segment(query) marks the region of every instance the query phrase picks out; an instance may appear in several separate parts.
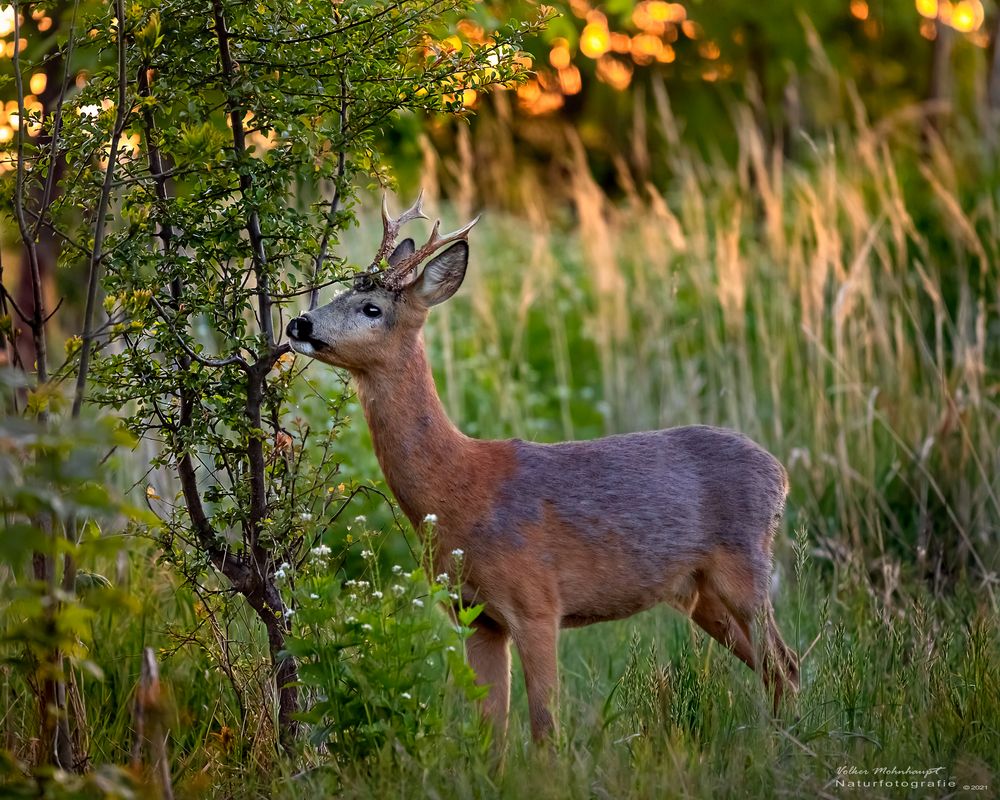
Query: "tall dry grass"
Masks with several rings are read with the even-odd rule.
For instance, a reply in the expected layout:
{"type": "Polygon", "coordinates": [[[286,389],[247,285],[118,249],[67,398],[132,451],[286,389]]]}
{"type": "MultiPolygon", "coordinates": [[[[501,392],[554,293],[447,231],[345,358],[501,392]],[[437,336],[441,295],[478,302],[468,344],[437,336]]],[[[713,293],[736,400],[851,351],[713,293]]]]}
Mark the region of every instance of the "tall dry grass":
{"type": "MultiPolygon", "coordinates": [[[[819,137],[799,134],[793,160],[767,141],[749,106],[733,109],[736,162],[704,154],[682,136],[663,87],[653,91],[658,116],[648,135],[658,146],[634,139],[645,152],[616,160],[614,185],[599,185],[579,136],[569,126],[560,130],[562,156],[537,168],[525,168],[503,113],[479,128],[479,140],[462,132],[455,152],[442,157],[425,141],[424,187],[434,202],[445,192],[455,199],[445,216],[466,217],[490,198],[517,207],[517,215],[491,211],[473,236],[474,255],[463,298],[434,312],[428,332],[443,397],[454,416],[473,434],[551,440],[699,422],[737,427],[769,446],[790,468],[792,524],[808,524],[818,552],[835,567],[863,571],[891,598],[904,572],[941,588],[968,577],[995,608],[1000,524],[1000,410],[997,372],[1000,317],[1000,212],[996,176],[983,171],[975,141],[956,135],[951,143],[927,134],[918,114],[908,112],[872,125],[852,95],[853,119],[819,137]],[[634,164],[655,162],[665,181],[637,180],[634,164]]],[[[351,246],[361,256],[375,232],[365,226],[351,246]]]]}

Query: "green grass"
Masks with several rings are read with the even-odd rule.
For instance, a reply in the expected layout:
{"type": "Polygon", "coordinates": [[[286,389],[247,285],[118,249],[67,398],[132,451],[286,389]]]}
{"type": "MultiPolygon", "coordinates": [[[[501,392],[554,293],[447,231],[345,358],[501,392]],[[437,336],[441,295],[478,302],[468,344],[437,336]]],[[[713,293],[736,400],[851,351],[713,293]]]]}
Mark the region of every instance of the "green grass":
{"type": "MultiPolygon", "coordinates": [[[[460,297],[434,312],[426,334],[442,397],[459,426],[472,435],[553,440],[696,422],[735,426],[762,442],[788,466],[792,485],[787,522],[778,543],[777,619],[788,643],[802,655],[802,692],[773,720],[758,679],[728,653],[667,609],[564,634],[561,643],[560,739],[549,749],[530,746],[525,699],[516,661],[512,721],[505,766],[496,771],[483,739],[468,725],[475,711],[443,676],[432,708],[422,711],[442,723],[411,750],[392,740],[364,760],[343,764],[309,747],[293,765],[273,753],[272,708],[262,636],[240,605],[183,591],[141,542],[129,547],[119,583],[138,599],[134,614],[104,614],[96,624],[92,657],[106,672],[103,681],[81,677],[92,763],[126,763],[131,745],[130,705],[142,646],[157,647],[169,690],[172,766],[178,797],[539,798],[790,797],[984,797],[996,795],[1000,726],[1000,631],[996,601],[1000,520],[1000,307],[1000,182],[976,156],[931,145],[926,157],[913,130],[861,123],[813,144],[810,155],[794,165],[767,151],[753,125],[741,125],[738,167],[707,160],[681,145],[668,149],[671,182],[656,193],[623,185],[623,199],[612,204],[576,155],[566,193],[570,212],[547,213],[543,186],[529,174],[520,176],[522,217],[490,213],[472,237],[473,261],[460,297]],[[955,786],[854,789],[836,784],[839,769],[868,770],[842,780],[902,779],[890,771],[938,769],[928,780],[954,780],[955,786]]],[[[33,716],[23,684],[6,666],[2,674],[5,746],[28,758],[33,716]]],[[[358,406],[350,403],[352,420],[338,440],[345,478],[379,478],[358,406]]],[[[316,363],[305,374],[297,413],[323,425],[324,398],[339,389],[337,375],[316,363]]],[[[389,532],[380,539],[383,562],[414,563],[402,536],[389,532]]],[[[365,264],[376,231],[367,224],[343,247],[365,264]]],[[[391,516],[382,504],[357,504],[373,527],[391,531],[391,516]]],[[[350,578],[363,568],[355,553],[346,563],[350,578]]],[[[668,131],[674,122],[665,110],[658,123],[668,131]]],[[[348,613],[339,599],[329,614],[348,613]]],[[[345,542],[342,524],[329,537],[345,542]]]]}
{"type": "Polygon", "coordinates": [[[909,612],[886,616],[876,599],[852,589],[844,597],[808,590],[801,608],[785,602],[778,611],[787,632],[803,649],[816,640],[803,665],[803,693],[776,721],[771,719],[763,693],[751,673],[725,652],[667,612],[655,611],[634,620],[569,633],[562,638],[562,737],[551,753],[528,745],[525,702],[518,690],[506,770],[495,776],[461,743],[443,741],[435,750],[441,757],[418,762],[390,749],[359,769],[283,783],[280,793],[303,798],[337,790],[347,797],[501,797],[578,798],[605,797],[772,797],[843,796],[846,792],[835,784],[838,767],[861,770],[945,768],[932,779],[953,779],[957,786],[932,790],[875,790],[873,796],[990,796],[990,792],[962,792],[962,786],[987,784],[996,791],[995,757],[1000,689],[994,664],[998,645],[996,618],[983,611],[970,618],[954,605],[915,600],[909,612]],[[788,623],[799,618],[801,631],[788,623]]]}

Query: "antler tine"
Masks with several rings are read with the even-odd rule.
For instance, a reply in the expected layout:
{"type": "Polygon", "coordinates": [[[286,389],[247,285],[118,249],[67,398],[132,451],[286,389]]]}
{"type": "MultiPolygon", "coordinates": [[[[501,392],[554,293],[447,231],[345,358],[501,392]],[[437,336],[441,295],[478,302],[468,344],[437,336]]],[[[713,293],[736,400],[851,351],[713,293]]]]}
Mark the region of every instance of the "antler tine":
{"type": "Polygon", "coordinates": [[[423,190],[421,190],[412,206],[395,218],[390,215],[388,205],[387,195],[383,193],[381,210],[383,225],[383,237],[372,265],[372,269],[376,269],[383,259],[387,258],[395,246],[399,232],[403,225],[413,220],[427,218],[422,209],[423,190]]]}
{"type": "Polygon", "coordinates": [[[481,213],[464,226],[443,236],[439,235],[440,221],[436,219],[428,241],[412,254],[398,263],[391,271],[389,278],[393,288],[401,288],[406,285],[409,274],[414,271],[418,265],[446,245],[462,240],[467,241],[469,233],[481,218],[481,213]]]}
{"type": "Polygon", "coordinates": [[[413,205],[399,216],[396,221],[400,227],[406,223],[416,219],[428,219],[423,211],[422,204],[424,192],[421,188],[413,205]]]}

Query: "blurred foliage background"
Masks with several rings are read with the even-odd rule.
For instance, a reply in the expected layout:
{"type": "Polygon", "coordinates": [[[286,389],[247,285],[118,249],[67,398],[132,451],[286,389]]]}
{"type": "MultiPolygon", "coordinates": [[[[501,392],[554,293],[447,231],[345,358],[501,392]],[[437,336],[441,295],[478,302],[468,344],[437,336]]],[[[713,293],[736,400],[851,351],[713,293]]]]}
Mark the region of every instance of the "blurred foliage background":
{"type": "MultiPolygon", "coordinates": [[[[733,160],[738,154],[733,118],[737,104],[748,103],[768,145],[777,144],[789,158],[808,145],[809,136],[852,121],[860,109],[874,120],[917,114],[931,121],[944,119],[979,128],[987,142],[996,140],[993,117],[1000,102],[1000,65],[996,47],[998,16],[994,5],[976,0],[845,2],[833,0],[799,3],[788,0],[758,5],[732,2],[669,3],[657,0],[555,3],[560,14],[527,46],[535,76],[512,92],[483,97],[469,88],[464,101],[474,112],[467,122],[473,139],[486,138],[482,152],[476,150],[472,175],[451,176],[481,188],[483,205],[507,202],[516,210],[519,198],[510,195],[512,165],[546,170],[550,194],[565,182],[566,128],[578,136],[600,184],[614,186],[617,159],[623,159],[637,182],[664,178],[665,151],[675,144],[658,132],[653,117],[668,97],[678,121],[678,134],[703,152],[733,160]],[[511,129],[513,153],[493,149],[487,130],[496,125],[511,129]]],[[[445,152],[454,153],[462,122],[425,118],[405,120],[387,146],[402,174],[413,177],[422,133],[445,152]]],[[[476,41],[491,18],[517,12],[517,4],[482,3],[457,26],[454,41],[476,41]]]]}

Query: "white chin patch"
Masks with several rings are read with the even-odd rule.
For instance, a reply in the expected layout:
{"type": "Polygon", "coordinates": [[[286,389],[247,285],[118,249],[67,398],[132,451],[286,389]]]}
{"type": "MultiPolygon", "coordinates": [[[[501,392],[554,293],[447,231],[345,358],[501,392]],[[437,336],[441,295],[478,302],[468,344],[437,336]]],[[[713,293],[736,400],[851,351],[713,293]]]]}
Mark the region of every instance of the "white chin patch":
{"type": "Polygon", "coordinates": [[[304,355],[311,356],[315,354],[315,349],[311,343],[304,341],[298,341],[290,338],[289,345],[293,351],[304,355]]]}

